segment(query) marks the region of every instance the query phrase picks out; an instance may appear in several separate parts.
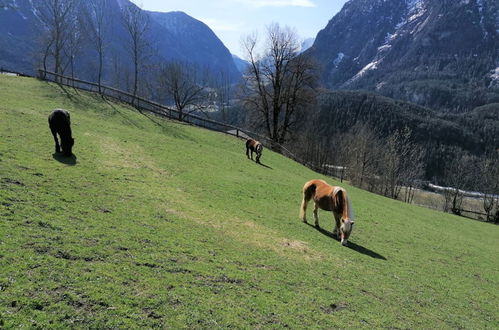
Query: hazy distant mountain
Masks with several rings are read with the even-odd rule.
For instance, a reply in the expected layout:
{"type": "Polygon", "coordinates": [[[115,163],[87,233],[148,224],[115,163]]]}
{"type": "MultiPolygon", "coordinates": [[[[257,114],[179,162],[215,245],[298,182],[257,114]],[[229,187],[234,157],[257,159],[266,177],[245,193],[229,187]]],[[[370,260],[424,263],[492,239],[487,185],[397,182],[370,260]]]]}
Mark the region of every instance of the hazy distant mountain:
{"type": "Polygon", "coordinates": [[[495,0],[350,0],[317,36],[313,46],[308,53],[313,55],[322,66],[322,81],[328,87],[344,89],[366,89],[376,91],[384,95],[440,109],[464,110],[485,104],[499,101],[499,24],[499,1],[495,0]]]}
{"type": "MultiPolygon", "coordinates": [[[[222,73],[235,82],[241,76],[232,59],[231,54],[208,26],[181,12],[164,13],[146,12],[150,17],[150,27],[147,37],[154,55],[149,57],[150,61],[161,61],[174,59],[195,64],[202,68],[208,68],[215,74],[222,73]]],[[[0,67],[25,72],[31,74],[39,67],[40,59],[41,40],[44,30],[40,20],[37,8],[40,2],[29,0],[5,0],[9,7],[0,10],[0,67]]],[[[107,19],[110,26],[108,30],[106,40],[105,75],[109,81],[111,68],[118,66],[125,72],[130,64],[128,51],[126,45],[128,38],[122,23],[121,12],[123,6],[131,4],[128,0],[111,0],[107,19]]],[[[77,76],[87,79],[95,79],[96,63],[96,54],[90,45],[88,39],[83,38],[81,42],[82,50],[76,59],[77,67],[77,76]]],[[[81,2],[81,6],[86,6],[88,2],[81,2]]]]}
{"type": "Polygon", "coordinates": [[[232,57],[235,64],[239,71],[239,72],[244,73],[249,65],[249,62],[245,61],[247,60],[242,59],[236,55],[233,54],[232,57]]]}
{"type": "Polygon", "coordinates": [[[183,12],[170,12],[166,13],[156,12],[148,12],[151,17],[164,28],[170,32],[175,39],[175,48],[186,58],[183,60],[195,63],[203,67],[211,68],[215,72],[224,72],[233,81],[237,80],[240,76],[239,71],[232,59],[232,55],[222,42],[208,26],[202,22],[191,17],[183,12]]]}

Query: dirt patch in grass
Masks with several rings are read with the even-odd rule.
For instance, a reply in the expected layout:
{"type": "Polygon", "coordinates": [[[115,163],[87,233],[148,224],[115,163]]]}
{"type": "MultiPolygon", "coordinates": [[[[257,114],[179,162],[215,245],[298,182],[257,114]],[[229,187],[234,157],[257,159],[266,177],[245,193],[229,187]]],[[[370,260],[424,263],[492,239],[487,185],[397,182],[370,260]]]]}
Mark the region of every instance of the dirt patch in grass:
{"type": "Polygon", "coordinates": [[[343,302],[338,302],[340,303],[335,303],[328,305],[330,306],[321,307],[321,310],[325,313],[330,314],[336,312],[338,312],[347,308],[348,306],[347,304],[343,302]]]}
{"type": "Polygon", "coordinates": [[[22,186],[24,187],[25,185],[24,183],[18,180],[10,178],[2,178],[0,181],[1,183],[6,184],[22,186]]]}

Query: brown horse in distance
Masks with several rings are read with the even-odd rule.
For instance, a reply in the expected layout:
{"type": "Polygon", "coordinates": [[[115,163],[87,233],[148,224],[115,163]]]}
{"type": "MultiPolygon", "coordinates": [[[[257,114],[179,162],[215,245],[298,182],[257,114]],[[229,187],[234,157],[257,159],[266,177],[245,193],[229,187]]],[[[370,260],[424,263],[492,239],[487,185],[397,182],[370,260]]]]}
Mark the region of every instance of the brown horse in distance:
{"type": "Polygon", "coordinates": [[[333,233],[341,240],[341,244],[345,246],[352,231],[354,223],[352,208],[346,192],[342,187],[332,186],[321,180],[313,180],[306,182],[303,188],[303,198],[300,210],[300,219],[307,224],[306,215],[307,203],[312,199],[316,205],[313,212],[315,221],[315,226],[319,228],[318,209],[320,208],[327,211],[332,211],[335,219],[336,224],[333,233]]]}
{"type": "Polygon", "coordinates": [[[257,153],[256,154],[256,162],[260,164],[260,158],[262,154],[263,150],[263,146],[260,142],[253,139],[248,139],[246,142],[246,154],[249,160],[250,156],[250,150],[251,152],[251,158],[253,161],[253,152],[257,153]]]}

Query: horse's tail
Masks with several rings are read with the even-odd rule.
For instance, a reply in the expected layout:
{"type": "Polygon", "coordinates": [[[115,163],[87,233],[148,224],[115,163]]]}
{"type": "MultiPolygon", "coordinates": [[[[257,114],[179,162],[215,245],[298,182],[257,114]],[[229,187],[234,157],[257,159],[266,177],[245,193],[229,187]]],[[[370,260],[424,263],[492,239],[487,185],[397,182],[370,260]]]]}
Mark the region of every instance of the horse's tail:
{"type": "Polygon", "coordinates": [[[308,202],[311,200],[315,193],[316,189],[316,184],[311,181],[310,181],[306,183],[305,184],[303,188],[303,197],[300,209],[299,218],[305,222],[306,222],[306,210],[308,202]]]}

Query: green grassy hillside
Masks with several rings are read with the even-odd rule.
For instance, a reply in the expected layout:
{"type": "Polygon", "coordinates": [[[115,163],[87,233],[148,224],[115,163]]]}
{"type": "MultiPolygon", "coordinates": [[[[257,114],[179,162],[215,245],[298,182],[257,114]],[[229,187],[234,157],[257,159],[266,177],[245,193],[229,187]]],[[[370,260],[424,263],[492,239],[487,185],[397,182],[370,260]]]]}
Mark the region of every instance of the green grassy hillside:
{"type": "Polygon", "coordinates": [[[347,248],[328,235],[333,226],[332,213],[320,212],[322,231],[297,220],[303,182],[321,176],[290,160],[265,149],[260,166],[246,159],[244,141],[221,134],[140,114],[125,106],[107,102],[96,96],[25,78],[0,76],[0,327],[39,327],[136,328],[140,327],[195,328],[231,327],[244,328],[498,328],[499,262],[498,227],[400,203],[347,186],[356,215],[356,227],[347,248]],[[54,146],[47,122],[49,112],[59,106],[71,112],[76,158],[66,159],[53,155],[54,146]]]}

